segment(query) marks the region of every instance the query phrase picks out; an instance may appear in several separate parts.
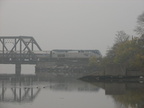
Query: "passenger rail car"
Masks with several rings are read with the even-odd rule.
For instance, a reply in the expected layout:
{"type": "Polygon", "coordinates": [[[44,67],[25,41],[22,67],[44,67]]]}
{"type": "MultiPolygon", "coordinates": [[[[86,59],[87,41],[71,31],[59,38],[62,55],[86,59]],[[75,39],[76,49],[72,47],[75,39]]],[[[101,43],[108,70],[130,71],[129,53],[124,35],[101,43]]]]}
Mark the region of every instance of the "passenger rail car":
{"type": "MultiPolygon", "coordinates": [[[[102,56],[99,50],[54,50],[50,51],[34,51],[30,52],[35,54],[38,59],[43,61],[43,60],[45,61],[52,58],[53,59],[58,59],[62,58],[67,59],[89,59],[91,57],[101,58],[102,56]]],[[[8,52],[10,51],[6,52],[5,53],[6,58],[8,54],[8,58],[13,59],[18,59],[16,58],[21,57],[25,60],[30,59],[29,55],[28,57],[27,54],[28,56],[28,51],[24,51],[20,53],[19,51],[15,52],[14,51],[12,52],[8,52]]],[[[0,58],[3,58],[3,54],[4,53],[0,52],[0,58]]]]}
{"type": "Polygon", "coordinates": [[[71,59],[76,58],[84,58],[85,59],[86,58],[95,57],[99,58],[102,57],[102,56],[99,50],[52,50],[50,56],[51,54],[51,58],[67,58],[71,59]]]}

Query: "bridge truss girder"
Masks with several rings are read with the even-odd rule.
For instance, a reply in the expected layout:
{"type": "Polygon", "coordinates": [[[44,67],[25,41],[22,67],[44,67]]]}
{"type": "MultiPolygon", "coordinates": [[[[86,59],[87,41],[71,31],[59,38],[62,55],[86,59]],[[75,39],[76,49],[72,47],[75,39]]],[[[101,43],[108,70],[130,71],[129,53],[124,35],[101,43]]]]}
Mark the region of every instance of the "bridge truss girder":
{"type": "Polygon", "coordinates": [[[0,59],[4,61],[20,61],[20,62],[25,60],[27,59],[29,61],[36,61],[37,59],[37,58],[34,52],[34,51],[38,50],[36,51],[42,51],[42,50],[34,38],[30,36],[16,36],[10,37],[11,36],[7,37],[0,37],[0,45],[1,49],[0,47],[1,50],[0,55],[1,53],[0,57],[1,57],[0,59]],[[7,45],[10,44],[10,46],[7,45]]]}

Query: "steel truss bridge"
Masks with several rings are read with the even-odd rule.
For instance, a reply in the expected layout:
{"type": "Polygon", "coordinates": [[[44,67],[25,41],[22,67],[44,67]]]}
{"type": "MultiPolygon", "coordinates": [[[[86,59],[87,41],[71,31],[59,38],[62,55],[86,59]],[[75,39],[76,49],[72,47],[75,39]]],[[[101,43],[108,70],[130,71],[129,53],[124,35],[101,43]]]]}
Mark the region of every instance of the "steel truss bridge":
{"type": "Polygon", "coordinates": [[[42,51],[42,50],[34,38],[30,36],[7,36],[9,37],[2,36],[4,37],[0,37],[0,64],[15,64],[19,63],[24,64],[35,64],[38,60],[38,59],[35,53],[33,52],[38,51],[42,51]]]}
{"type": "MultiPolygon", "coordinates": [[[[72,59],[57,59],[51,58],[51,53],[46,53],[43,51],[42,50],[34,38],[30,36],[1,36],[0,39],[0,64],[15,64],[15,71],[16,75],[20,75],[21,73],[21,64],[38,64],[42,65],[42,62],[46,62],[44,61],[51,62],[56,62],[61,65],[63,62],[63,64],[68,63],[76,64],[74,60],[74,63],[72,59]],[[41,53],[36,53],[39,52],[41,53]]],[[[80,63],[82,63],[81,61],[80,59],[80,63]]]]}

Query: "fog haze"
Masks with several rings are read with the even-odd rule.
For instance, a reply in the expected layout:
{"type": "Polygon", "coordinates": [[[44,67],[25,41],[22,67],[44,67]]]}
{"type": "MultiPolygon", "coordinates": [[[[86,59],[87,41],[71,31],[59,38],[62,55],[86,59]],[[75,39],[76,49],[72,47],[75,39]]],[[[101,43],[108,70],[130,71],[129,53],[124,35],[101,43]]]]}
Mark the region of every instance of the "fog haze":
{"type": "Polygon", "coordinates": [[[43,50],[62,49],[97,49],[101,51],[102,55],[105,55],[106,51],[114,42],[114,38],[117,31],[123,30],[130,35],[134,35],[134,31],[133,31],[136,26],[137,17],[144,11],[144,0],[0,0],[0,36],[33,36],[36,40],[43,50]]]}

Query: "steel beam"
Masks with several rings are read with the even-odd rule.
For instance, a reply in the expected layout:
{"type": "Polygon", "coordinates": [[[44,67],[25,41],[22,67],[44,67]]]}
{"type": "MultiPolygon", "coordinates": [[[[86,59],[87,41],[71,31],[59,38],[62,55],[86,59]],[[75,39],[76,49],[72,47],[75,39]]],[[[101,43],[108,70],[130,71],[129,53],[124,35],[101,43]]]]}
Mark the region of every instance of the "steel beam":
{"type": "Polygon", "coordinates": [[[18,61],[22,61],[24,59],[34,60],[37,59],[36,55],[34,53],[34,49],[35,51],[34,47],[38,49],[39,51],[43,51],[42,50],[38,44],[32,36],[1,36],[0,39],[0,44],[2,47],[2,49],[0,49],[2,52],[3,58],[2,58],[6,63],[6,59],[8,63],[9,58],[12,62],[13,59],[18,62],[18,61]],[[13,43],[12,48],[9,48],[7,45],[7,43],[12,43],[12,45],[13,43]]]}

